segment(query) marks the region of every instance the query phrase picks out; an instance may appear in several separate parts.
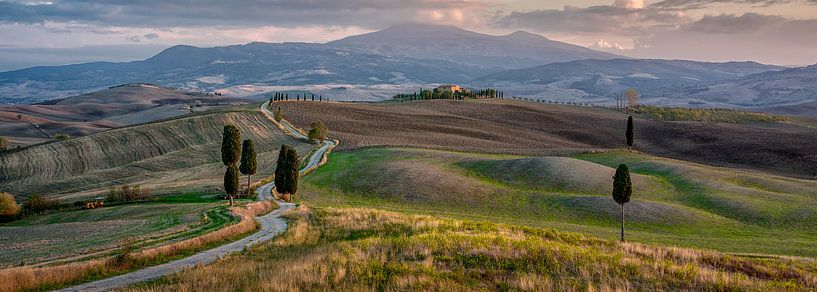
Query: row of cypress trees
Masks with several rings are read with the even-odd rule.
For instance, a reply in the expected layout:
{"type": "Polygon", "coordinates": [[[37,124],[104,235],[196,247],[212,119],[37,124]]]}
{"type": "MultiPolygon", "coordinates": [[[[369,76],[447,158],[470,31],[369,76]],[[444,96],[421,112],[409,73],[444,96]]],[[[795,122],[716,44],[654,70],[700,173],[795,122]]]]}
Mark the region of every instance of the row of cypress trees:
{"type": "MultiPolygon", "coordinates": [[[[301,95],[302,94],[298,94],[294,97],[296,101],[301,101],[301,100],[305,101],[309,100],[313,101],[317,101],[321,102],[324,101],[322,95],[319,95],[311,94],[311,98],[309,95],[305,94],[301,95]]],[[[277,101],[288,101],[289,97],[288,93],[279,93],[275,92],[270,98],[270,103],[277,101]]]]}

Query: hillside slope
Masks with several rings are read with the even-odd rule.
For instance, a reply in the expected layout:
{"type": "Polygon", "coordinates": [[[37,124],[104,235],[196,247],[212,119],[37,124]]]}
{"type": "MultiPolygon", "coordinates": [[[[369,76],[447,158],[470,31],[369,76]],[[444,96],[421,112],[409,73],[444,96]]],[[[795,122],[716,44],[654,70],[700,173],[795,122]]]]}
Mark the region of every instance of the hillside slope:
{"type": "MultiPolygon", "coordinates": [[[[284,117],[305,129],[315,120],[323,120],[331,130],[331,137],[342,140],[339,150],[381,145],[529,155],[544,155],[598,149],[624,148],[627,114],[607,109],[534,103],[509,100],[458,101],[434,100],[428,101],[382,104],[314,103],[280,102],[274,106],[282,106],[284,117]]],[[[773,172],[793,176],[811,178],[814,172],[813,149],[817,149],[817,130],[788,123],[765,123],[745,125],[699,122],[667,122],[636,118],[635,137],[635,149],[658,155],[713,165],[747,168],[773,172]]]]}
{"type": "MultiPolygon", "coordinates": [[[[475,79],[473,83],[486,87],[505,87],[511,93],[557,99],[562,96],[551,94],[539,94],[535,91],[525,92],[521,88],[548,87],[557,90],[576,90],[586,97],[601,97],[608,98],[621,93],[628,88],[637,88],[645,98],[665,96],[681,87],[733,79],[762,72],[783,70],[783,67],[760,64],[753,62],[737,62],[715,63],[678,60],[638,59],[613,59],[609,60],[582,60],[560,63],[556,63],[535,67],[501,72],[475,79]]],[[[545,92],[544,88],[538,90],[545,92]]]]}
{"type": "Polygon", "coordinates": [[[796,68],[779,71],[761,73],[747,76],[736,80],[698,86],[691,86],[670,96],[678,98],[701,100],[712,103],[730,103],[743,106],[756,106],[771,107],[813,102],[817,97],[817,64],[808,67],[796,68]]]}
{"type": "Polygon", "coordinates": [[[246,104],[245,100],[195,92],[186,92],[145,84],[126,84],[94,92],[30,105],[0,105],[0,136],[11,138],[12,146],[32,144],[27,141],[45,141],[55,134],[67,134],[74,137],[86,135],[114,128],[169,118],[219,106],[246,104]]]}
{"type": "Polygon", "coordinates": [[[26,197],[34,194],[55,195],[67,197],[87,195],[104,191],[109,187],[121,184],[141,184],[154,190],[198,190],[220,188],[223,175],[223,166],[220,160],[220,148],[222,129],[225,124],[235,124],[241,129],[242,139],[253,139],[258,156],[259,169],[255,179],[273,174],[278,149],[283,144],[294,145],[299,153],[306,154],[313,145],[304,143],[285,134],[260,113],[255,111],[239,112],[213,113],[161,122],[117,129],[65,141],[33,146],[20,151],[0,155],[0,191],[7,191],[19,197],[26,197]]]}

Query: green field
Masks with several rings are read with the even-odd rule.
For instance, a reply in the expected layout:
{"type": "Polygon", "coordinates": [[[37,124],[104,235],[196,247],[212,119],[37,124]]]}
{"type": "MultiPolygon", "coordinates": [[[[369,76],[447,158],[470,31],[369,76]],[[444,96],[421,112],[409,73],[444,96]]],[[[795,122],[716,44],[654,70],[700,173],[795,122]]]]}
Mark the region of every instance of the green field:
{"type": "Polygon", "coordinates": [[[16,221],[0,225],[0,244],[4,247],[0,252],[0,266],[16,265],[22,262],[29,263],[57,260],[75,260],[79,256],[99,256],[108,255],[126,245],[139,248],[157,245],[197,236],[220,228],[238,221],[221,202],[214,202],[212,197],[201,197],[195,194],[188,194],[161,198],[153,203],[117,205],[98,209],[86,210],[64,211],[29,217],[16,221]]]}
{"type": "Polygon", "coordinates": [[[565,157],[540,157],[536,158],[394,148],[373,148],[363,150],[333,153],[327,164],[302,180],[300,200],[317,207],[371,207],[408,213],[431,214],[453,218],[489,221],[586,233],[604,239],[617,239],[619,217],[618,207],[609,195],[614,167],[621,163],[628,163],[635,174],[633,199],[627,206],[627,238],[633,241],[656,244],[704,248],[735,253],[817,256],[817,199],[814,195],[817,182],[768,175],[760,173],[712,167],[620,151],[565,157]]]}

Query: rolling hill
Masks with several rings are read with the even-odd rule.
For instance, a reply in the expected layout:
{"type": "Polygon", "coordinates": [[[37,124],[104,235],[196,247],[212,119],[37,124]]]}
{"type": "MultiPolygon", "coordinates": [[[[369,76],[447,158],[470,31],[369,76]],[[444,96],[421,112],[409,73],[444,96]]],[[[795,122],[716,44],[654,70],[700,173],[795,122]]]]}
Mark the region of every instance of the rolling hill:
{"type": "Polygon", "coordinates": [[[246,104],[245,100],[195,92],[186,92],[145,84],[125,84],[86,94],[29,105],[0,105],[0,135],[10,139],[13,147],[17,145],[24,145],[47,141],[57,134],[67,134],[73,137],[91,134],[114,128],[160,120],[213,108],[246,104]]]}
{"type": "Polygon", "coordinates": [[[765,107],[778,108],[777,112],[790,113],[796,113],[800,112],[796,107],[787,109],[786,107],[805,103],[813,103],[817,98],[817,64],[812,66],[760,73],[746,76],[738,79],[695,86],[690,86],[669,96],[679,99],[699,100],[715,104],[722,104],[727,103],[747,107],[765,107]]]}
{"type": "MultiPolygon", "coordinates": [[[[649,98],[662,96],[672,93],[685,86],[730,80],[757,73],[782,70],[782,67],[761,64],[753,62],[737,62],[717,63],[674,60],[630,59],[613,59],[609,60],[582,60],[552,64],[517,70],[509,70],[478,78],[471,82],[480,86],[507,88],[509,94],[536,95],[540,98],[551,98],[555,100],[577,96],[583,98],[608,100],[613,96],[622,92],[628,88],[636,88],[642,93],[645,102],[650,102],[649,98]],[[552,91],[574,91],[561,96],[557,93],[547,93],[549,88],[552,91]]],[[[732,103],[732,99],[723,99],[722,103],[727,104],[732,103]]],[[[687,99],[679,103],[687,103],[687,99]]]]}
{"type": "Polygon", "coordinates": [[[220,160],[221,131],[225,124],[233,124],[239,127],[243,139],[253,139],[259,162],[257,179],[270,175],[274,170],[277,152],[282,144],[293,145],[299,153],[305,154],[312,148],[311,144],[304,143],[285,134],[257,110],[207,113],[165,121],[115,129],[69,140],[32,146],[18,151],[0,153],[0,191],[10,192],[21,199],[36,194],[62,197],[68,200],[103,193],[110,187],[125,184],[140,184],[158,192],[211,191],[220,189],[223,173],[223,166],[220,160]]]}
{"type": "MultiPolygon", "coordinates": [[[[393,146],[526,155],[560,155],[584,151],[625,147],[624,133],[628,114],[603,108],[566,106],[508,100],[454,101],[447,100],[428,101],[382,104],[318,103],[280,102],[274,105],[282,108],[284,117],[303,128],[307,128],[314,120],[323,120],[331,130],[332,135],[343,142],[337,147],[348,150],[372,146],[393,146]]],[[[797,177],[811,178],[815,169],[813,150],[817,145],[817,133],[815,129],[791,123],[768,122],[745,125],[724,123],[694,122],[667,122],[636,117],[635,137],[635,149],[656,155],[720,166],[747,168],[797,177]]]]}

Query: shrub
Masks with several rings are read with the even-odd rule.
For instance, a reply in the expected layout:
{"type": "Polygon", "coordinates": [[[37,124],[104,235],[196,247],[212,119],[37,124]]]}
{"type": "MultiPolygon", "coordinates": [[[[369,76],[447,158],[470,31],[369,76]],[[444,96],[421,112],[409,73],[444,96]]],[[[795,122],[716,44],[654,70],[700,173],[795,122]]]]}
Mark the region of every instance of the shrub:
{"type": "Polygon", "coordinates": [[[6,150],[10,144],[9,140],[6,137],[0,136],[0,150],[6,150]]]}
{"type": "Polygon", "coordinates": [[[117,188],[111,187],[108,196],[107,200],[110,202],[127,202],[142,201],[152,199],[153,197],[148,188],[143,188],[139,185],[132,186],[125,184],[119,187],[117,192],[117,188]]]}
{"type": "Polygon", "coordinates": [[[311,141],[322,140],[326,139],[328,134],[328,129],[325,124],[321,121],[316,121],[311,124],[311,128],[308,133],[308,136],[311,141]]]}
{"type": "Polygon", "coordinates": [[[59,141],[62,141],[70,139],[72,137],[68,134],[64,134],[60,133],[61,134],[56,134],[52,137],[55,139],[59,141]]]}
{"type": "Polygon", "coordinates": [[[20,211],[21,207],[17,203],[15,199],[12,195],[8,193],[2,192],[0,195],[0,221],[17,216],[20,211]]]}
{"type": "Polygon", "coordinates": [[[38,194],[34,195],[25,202],[23,206],[24,212],[27,214],[34,214],[50,210],[56,210],[61,207],[61,203],[59,198],[50,199],[38,194]]]}

